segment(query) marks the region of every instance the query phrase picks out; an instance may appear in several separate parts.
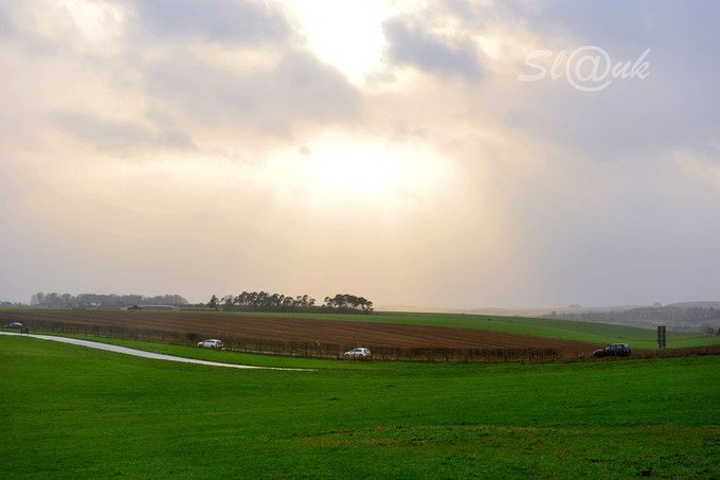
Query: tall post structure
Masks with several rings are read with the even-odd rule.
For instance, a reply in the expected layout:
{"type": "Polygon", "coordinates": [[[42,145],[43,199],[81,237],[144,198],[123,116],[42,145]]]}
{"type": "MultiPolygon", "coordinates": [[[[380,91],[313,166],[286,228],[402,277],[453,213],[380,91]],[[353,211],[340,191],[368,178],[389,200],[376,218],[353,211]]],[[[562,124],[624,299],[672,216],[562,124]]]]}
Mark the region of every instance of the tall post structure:
{"type": "Polygon", "coordinates": [[[658,348],[662,350],[666,349],[666,327],[664,326],[658,326],[657,329],[657,336],[658,348]]]}

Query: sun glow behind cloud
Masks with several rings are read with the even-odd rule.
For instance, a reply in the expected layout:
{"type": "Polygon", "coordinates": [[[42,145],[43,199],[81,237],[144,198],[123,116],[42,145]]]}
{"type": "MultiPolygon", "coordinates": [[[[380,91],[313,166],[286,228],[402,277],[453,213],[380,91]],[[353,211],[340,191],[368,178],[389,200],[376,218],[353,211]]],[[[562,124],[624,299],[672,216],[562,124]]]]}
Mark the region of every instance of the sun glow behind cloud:
{"type": "Polygon", "coordinates": [[[300,23],[300,31],[305,37],[311,50],[323,61],[335,66],[354,83],[361,84],[366,76],[380,69],[383,62],[383,53],[386,43],[382,30],[382,22],[396,11],[386,3],[378,0],[357,0],[340,2],[335,0],[314,0],[310,2],[300,2],[289,0],[282,1],[300,23]]]}
{"type": "Polygon", "coordinates": [[[117,43],[124,33],[124,21],[127,14],[122,8],[109,2],[99,1],[91,2],[84,0],[61,0],[57,3],[65,8],[67,13],[81,33],[85,40],[84,45],[95,52],[106,55],[117,52],[119,47],[117,43]]]}
{"type": "Polygon", "coordinates": [[[84,168],[88,195],[114,203],[123,203],[122,196],[115,197],[116,193],[144,199],[137,207],[149,211],[170,212],[179,192],[185,192],[181,201],[188,208],[192,208],[191,202],[216,198],[227,204],[234,203],[236,196],[247,197],[251,193],[273,199],[281,206],[327,212],[331,212],[351,206],[367,211],[376,211],[384,217],[391,217],[447,194],[449,186],[456,180],[452,163],[435,152],[430,146],[420,143],[386,143],[368,140],[358,140],[346,135],[322,135],[309,141],[307,147],[270,151],[262,161],[245,163],[197,153],[167,154],[129,167],[123,159],[96,165],[89,162],[84,168]],[[147,202],[152,196],[169,198],[169,202],[147,202]],[[161,177],[163,183],[153,187],[161,177]]]}
{"type": "Polygon", "coordinates": [[[451,180],[453,174],[451,164],[427,145],[417,144],[391,144],[353,139],[348,136],[326,135],[309,142],[307,147],[278,155],[269,161],[265,175],[276,183],[280,179],[302,192],[301,198],[311,201],[319,208],[331,208],[338,202],[350,202],[388,211],[414,203],[419,199],[431,197],[444,189],[451,180]]]}
{"type": "Polygon", "coordinates": [[[449,168],[444,160],[421,148],[384,147],[379,145],[359,143],[348,143],[344,144],[332,144],[322,149],[308,163],[308,170],[315,181],[326,188],[334,190],[347,188],[368,193],[378,194],[384,190],[403,188],[414,190],[416,194],[428,193],[436,189],[448,180],[449,168]]]}
{"type": "Polygon", "coordinates": [[[338,145],[332,145],[307,162],[307,169],[310,176],[318,185],[324,188],[341,191],[351,191],[376,194],[381,190],[397,184],[403,177],[403,167],[401,160],[376,147],[368,145],[343,146],[338,145]]]}

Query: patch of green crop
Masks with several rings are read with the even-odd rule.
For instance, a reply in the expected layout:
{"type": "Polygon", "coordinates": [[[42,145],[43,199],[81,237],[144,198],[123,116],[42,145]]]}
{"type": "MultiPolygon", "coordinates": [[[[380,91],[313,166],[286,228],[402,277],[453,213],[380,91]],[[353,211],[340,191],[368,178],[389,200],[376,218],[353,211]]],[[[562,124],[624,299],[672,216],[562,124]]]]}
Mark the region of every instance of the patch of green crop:
{"type": "Polygon", "coordinates": [[[310,372],[238,370],[144,359],[24,337],[0,337],[0,478],[160,478],[171,477],[194,478],[332,478],[362,475],[374,478],[567,478],[583,476],[594,478],[623,478],[649,475],[653,478],[711,478],[720,476],[720,430],[718,423],[720,356],[551,364],[459,364],[396,362],[328,362],[347,366],[344,370],[320,369],[310,372]]]}
{"type": "MultiPolygon", "coordinates": [[[[264,316],[288,318],[328,320],[427,326],[438,326],[456,328],[484,330],[588,342],[600,344],[620,342],[629,343],[636,348],[657,348],[656,329],[599,323],[553,319],[462,314],[418,313],[378,313],[370,315],[355,315],[249,312],[218,312],[219,315],[237,315],[264,316]]],[[[704,336],[700,334],[680,333],[668,332],[667,337],[667,348],[677,348],[720,344],[720,336],[704,336]]]]}

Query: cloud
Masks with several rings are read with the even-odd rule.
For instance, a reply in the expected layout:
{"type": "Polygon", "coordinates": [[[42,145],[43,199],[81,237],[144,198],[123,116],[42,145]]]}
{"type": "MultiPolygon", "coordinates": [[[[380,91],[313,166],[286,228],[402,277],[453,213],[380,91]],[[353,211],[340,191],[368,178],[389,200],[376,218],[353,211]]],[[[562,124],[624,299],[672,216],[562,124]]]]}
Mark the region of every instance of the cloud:
{"type": "Polygon", "coordinates": [[[424,28],[423,24],[417,21],[398,17],[386,21],[383,25],[383,30],[388,41],[389,45],[388,51],[391,62],[399,64],[412,66],[428,72],[446,76],[478,77],[482,71],[480,58],[474,44],[467,38],[458,38],[444,39],[429,32],[424,28]]]}
{"type": "Polygon", "coordinates": [[[292,32],[282,12],[271,7],[269,2],[246,0],[155,0],[135,2],[136,12],[144,31],[166,40],[175,40],[186,41],[190,38],[211,41],[248,44],[257,44],[269,42],[277,43],[286,40],[292,32]]]}
{"type": "Polygon", "coordinates": [[[196,146],[187,134],[174,130],[158,130],[127,122],[107,120],[88,115],[77,113],[69,113],[58,116],[57,123],[60,128],[83,142],[93,144],[100,150],[122,153],[126,155],[147,149],[164,150],[197,150],[196,146]]]}
{"type": "MultiPolygon", "coordinates": [[[[287,139],[307,127],[352,123],[359,114],[362,102],[358,91],[334,66],[321,62],[304,47],[279,8],[260,2],[139,2],[135,5],[109,2],[72,3],[72,8],[36,0],[36,8],[13,7],[12,16],[23,26],[1,46],[0,53],[13,68],[14,77],[5,81],[11,85],[0,96],[7,96],[6,110],[17,110],[0,121],[0,131],[7,131],[16,124],[30,125],[28,113],[34,111],[52,127],[105,150],[128,154],[152,148],[233,150],[245,142],[248,148],[259,147],[259,138],[287,139]],[[61,19],[56,23],[45,17],[51,14],[61,19]]],[[[34,118],[32,124],[37,127],[41,118],[34,118]]],[[[255,154],[262,156],[263,146],[255,154]]]]}
{"type": "MultiPolygon", "coordinates": [[[[714,60],[720,56],[720,50],[711,18],[720,18],[720,8],[716,2],[695,2],[692,8],[669,1],[610,2],[563,1],[548,3],[528,13],[523,8],[509,9],[510,15],[530,26],[537,43],[522,54],[527,55],[537,48],[552,49],[552,55],[543,65],[549,70],[564,52],[567,57],[583,44],[595,46],[607,51],[612,64],[634,62],[648,48],[649,78],[611,79],[612,83],[603,91],[591,93],[579,92],[568,84],[564,75],[554,80],[547,78],[542,82],[525,84],[519,93],[519,101],[509,108],[508,119],[518,127],[566,143],[572,143],[581,151],[599,161],[613,161],[661,156],[664,152],[682,148],[694,148],[711,143],[720,125],[717,109],[720,104],[720,94],[714,86],[720,76],[720,64],[714,60]]],[[[521,63],[520,72],[528,69],[521,63]]]]}
{"type": "Polygon", "coordinates": [[[706,193],[712,198],[713,192],[716,197],[720,197],[720,147],[717,143],[707,147],[700,151],[682,150],[673,153],[669,156],[675,164],[685,173],[695,178],[703,184],[710,187],[714,187],[714,193],[713,190],[706,193]]]}
{"type": "Polygon", "coordinates": [[[181,110],[189,122],[208,122],[216,125],[231,121],[236,128],[249,128],[252,132],[274,135],[290,135],[297,126],[311,124],[341,122],[351,119],[357,115],[360,101],[359,93],[336,69],[303,52],[289,51],[283,53],[276,65],[252,69],[241,68],[235,69],[189,56],[174,56],[146,63],[143,67],[144,86],[148,94],[157,100],[168,102],[181,110]]]}
{"type": "Polygon", "coordinates": [[[14,25],[12,21],[8,15],[3,5],[0,5],[0,38],[5,37],[11,37],[15,34],[14,29],[15,29],[14,25]]]}
{"type": "Polygon", "coordinates": [[[560,0],[551,2],[544,2],[534,9],[524,8],[523,2],[507,3],[505,7],[507,12],[528,22],[534,30],[543,35],[553,36],[572,37],[591,44],[601,42],[609,49],[615,49],[620,54],[632,54],[637,48],[648,46],[648,41],[665,45],[676,45],[688,55],[703,53],[695,50],[699,40],[711,51],[718,48],[712,40],[716,32],[712,22],[706,20],[720,15],[720,5],[711,0],[702,0],[693,2],[692,7],[669,0],[637,0],[630,3],[619,0],[611,0],[599,3],[591,0],[560,0]],[[624,15],[616,15],[620,11],[624,15]]]}

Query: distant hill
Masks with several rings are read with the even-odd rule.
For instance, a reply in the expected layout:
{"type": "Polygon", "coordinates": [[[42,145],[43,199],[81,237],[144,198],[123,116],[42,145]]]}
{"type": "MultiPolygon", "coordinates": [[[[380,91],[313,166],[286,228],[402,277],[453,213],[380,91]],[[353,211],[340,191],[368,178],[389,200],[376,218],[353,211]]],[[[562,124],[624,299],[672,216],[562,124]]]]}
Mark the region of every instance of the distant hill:
{"type": "Polygon", "coordinates": [[[684,302],[663,306],[639,307],[620,310],[603,310],[599,309],[583,311],[555,311],[544,316],[544,318],[616,324],[649,327],[661,325],[667,326],[671,331],[684,332],[696,331],[707,332],[712,332],[720,328],[720,302],[684,302]]]}
{"type": "Polygon", "coordinates": [[[410,305],[389,305],[376,308],[376,312],[399,312],[422,313],[463,313],[463,310],[457,309],[437,307],[421,307],[410,305]]]}
{"type": "Polygon", "coordinates": [[[720,301],[701,301],[699,302],[680,302],[667,305],[671,307],[688,308],[696,308],[694,307],[703,308],[711,308],[720,309],[720,301]]]}
{"type": "Polygon", "coordinates": [[[545,314],[555,310],[551,308],[529,309],[511,309],[491,307],[487,308],[461,309],[454,308],[434,307],[420,307],[412,305],[388,305],[375,309],[379,312],[396,312],[419,313],[437,313],[460,314],[471,314],[488,315],[511,316],[518,315],[531,316],[545,314]]]}
{"type": "Polygon", "coordinates": [[[696,302],[680,302],[664,305],[657,303],[653,305],[637,305],[590,307],[576,305],[555,308],[545,307],[514,309],[508,308],[490,308],[463,309],[417,307],[409,305],[384,306],[377,310],[385,312],[438,313],[479,315],[516,316],[579,321],[652,328],[658,325],[666,325],[671,331],[682,332],[705,331],[709,328],[716,330],[720,329],[720,301],[698,301],[696,302]]]}

